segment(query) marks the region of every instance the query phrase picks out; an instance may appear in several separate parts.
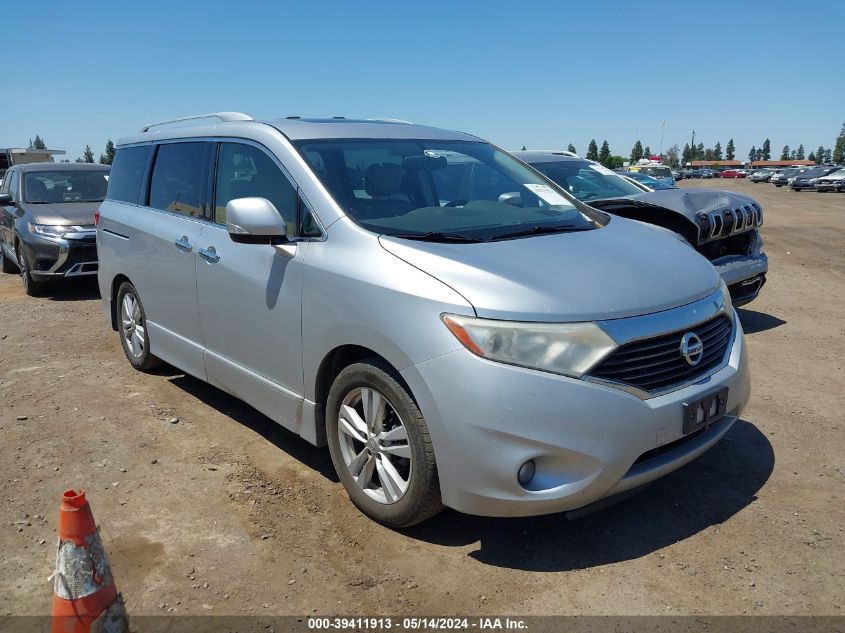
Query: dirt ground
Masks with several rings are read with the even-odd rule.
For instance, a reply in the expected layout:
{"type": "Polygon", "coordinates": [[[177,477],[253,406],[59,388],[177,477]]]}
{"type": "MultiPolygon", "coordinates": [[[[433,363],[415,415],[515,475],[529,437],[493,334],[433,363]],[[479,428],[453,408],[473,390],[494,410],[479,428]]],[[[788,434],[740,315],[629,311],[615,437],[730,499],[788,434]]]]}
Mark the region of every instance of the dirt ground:
{"type": "Polygon", "coordinates": [[[75,284],[38,299],[24,297],[18,276],[0,275],[0,614],[49,614],[59,495],[68,487],[85,487],[130,614],[484,614],[843,614],[845,543],[845,380],[845,194],[797,193],[743,180],[682,182],[682,186],[713,186],[752,194],[763,204],[770,275],[761,297],[739,313],[746,331],[753,376],[753,396],[743,418],[720,444],[696,461],[621,504],[572,523],[560,515],[526,519],[486,519],[448,511],[428,523],[403,532],[390,531],[363,517],[348,501],[333,472],[328,454],[283,430],[246,405],[171,368],[150,376],[132,370],[102,313],[95,283],[75,284]]]}

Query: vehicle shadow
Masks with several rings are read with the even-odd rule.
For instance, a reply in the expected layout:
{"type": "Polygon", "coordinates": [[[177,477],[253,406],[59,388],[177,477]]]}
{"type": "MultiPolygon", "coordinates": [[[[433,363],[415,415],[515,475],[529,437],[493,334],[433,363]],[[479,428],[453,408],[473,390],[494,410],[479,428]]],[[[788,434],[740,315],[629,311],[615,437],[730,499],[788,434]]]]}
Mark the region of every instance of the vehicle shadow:
{"type": "Polygon", "coordinates": [[[779,318],[769,314],[741,308],[738,308],[737,311],[745,333],[750,334],[770,330],[778,327],[787,323],[787,322],[779,318]]]}
{"type": "Polygon", "coordinates": [[[61,282],[52,282],[44,288],[43,297],[51,301],[83,301],[99,299],[100,293],[96,276],[68,279],[61,282]]]}
{"type": "MultiPolygon", "coordinates": [[[[462,547],[478,542],[480,546],[468,555],[486,565],[530,571],[565,571],[598,566],[642,557],[724,522],[755,501],[759,491],[771,475],[775,462],[774,448],[760,430],[749,421],[739,420],[725,437],[702,456],[623,501],[580,519],[570,520],[562,513],[529,518],[495,518],[471,516],[448,510],[420,525],[401,531],[409,538],[447,547],[462,547]]],[[[206,383],[167,365],[156,371],[181,389],[256,433],[292,457],[334,483],[340,484],[327,449],[315,447],[238,399],[206,383]]]]}
{"type": "Polygon", "coordinates": [[[244,402],[205,382],[184,373],[168,365],[165,365],[154,373],[167,377],[170,382],[223,414],[256,433],[293,458],[313,469],[332,482],[339,483],[328,450],[324,448],[317,448],[297,435],[289,431],[244,402]]]}
{"type": "Polygon", "coordinates": [[[499,519],[470,516],[448,511],[421,525],[404,531],[407,536],[427,542],[447,546],[467,546],[479,540],[479,548],[470,554],[472,558],[491,566],[532,571],[564,571],[598,566],[642,557],[722,523],[756,500],[758,491],[769,478],[775,463],[773,448],[765,436],[750,422],[739,420],[725,438],[697,460],[661,479],[639,493],[617,504],[583,518],[570,521],[562,514],[516,519],[499,519]]]}

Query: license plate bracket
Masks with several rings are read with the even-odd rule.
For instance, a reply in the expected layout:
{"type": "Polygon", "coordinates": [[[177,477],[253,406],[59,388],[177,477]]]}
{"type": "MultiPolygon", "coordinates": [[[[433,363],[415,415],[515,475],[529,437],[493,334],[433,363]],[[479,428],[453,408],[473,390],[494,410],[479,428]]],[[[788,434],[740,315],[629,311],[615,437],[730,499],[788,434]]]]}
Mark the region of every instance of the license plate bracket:
{"type": "Polygon", "coordinates": [[[707,395],[688,403],[683,403],[683,434],[686,435],[706,427],[725,415],[728,398],[728,388],[724,387],[707,395]]]}

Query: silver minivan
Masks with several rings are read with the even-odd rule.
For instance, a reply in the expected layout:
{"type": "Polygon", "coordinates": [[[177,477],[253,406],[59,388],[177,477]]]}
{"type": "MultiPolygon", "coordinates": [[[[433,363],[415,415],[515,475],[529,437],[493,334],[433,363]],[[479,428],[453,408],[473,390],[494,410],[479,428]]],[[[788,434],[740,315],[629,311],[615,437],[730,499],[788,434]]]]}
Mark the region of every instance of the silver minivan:
{"type": "Polygon", "coordinates": [[[723,437],[741,414],[751,392],[743,333],[725,286],[709,262],[669,231],[592,209],[513,156],[472,135],[394,121],[292,118],[260,122],[238,113],[222,113],[150,126],[118,144],[105,201],[97,217],[99,279],[105,310],[131,364],[144,372],[164,361],[239,398],[316,446],[328,445],[335,468],[353,503],[370,517],[393,528],[417,524],[446,506],[468,513],[493,516],[521,516],[580,509],[634,489],[691,461],[723,437]]]}

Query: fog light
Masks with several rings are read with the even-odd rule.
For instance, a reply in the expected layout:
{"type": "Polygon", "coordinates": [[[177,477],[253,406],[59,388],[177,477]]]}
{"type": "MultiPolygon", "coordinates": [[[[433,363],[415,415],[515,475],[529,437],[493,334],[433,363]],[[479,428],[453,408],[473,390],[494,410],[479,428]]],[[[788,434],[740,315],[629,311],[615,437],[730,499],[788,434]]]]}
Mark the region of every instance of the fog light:
{"type": "Polygon", "coordinates": [[[533,478],[535,474],[536,468],[535,464],[533,460],[527,460],[519,469],[517,477],[518,477],[518,482],[522,485],[528,484],[533,478]]]}

